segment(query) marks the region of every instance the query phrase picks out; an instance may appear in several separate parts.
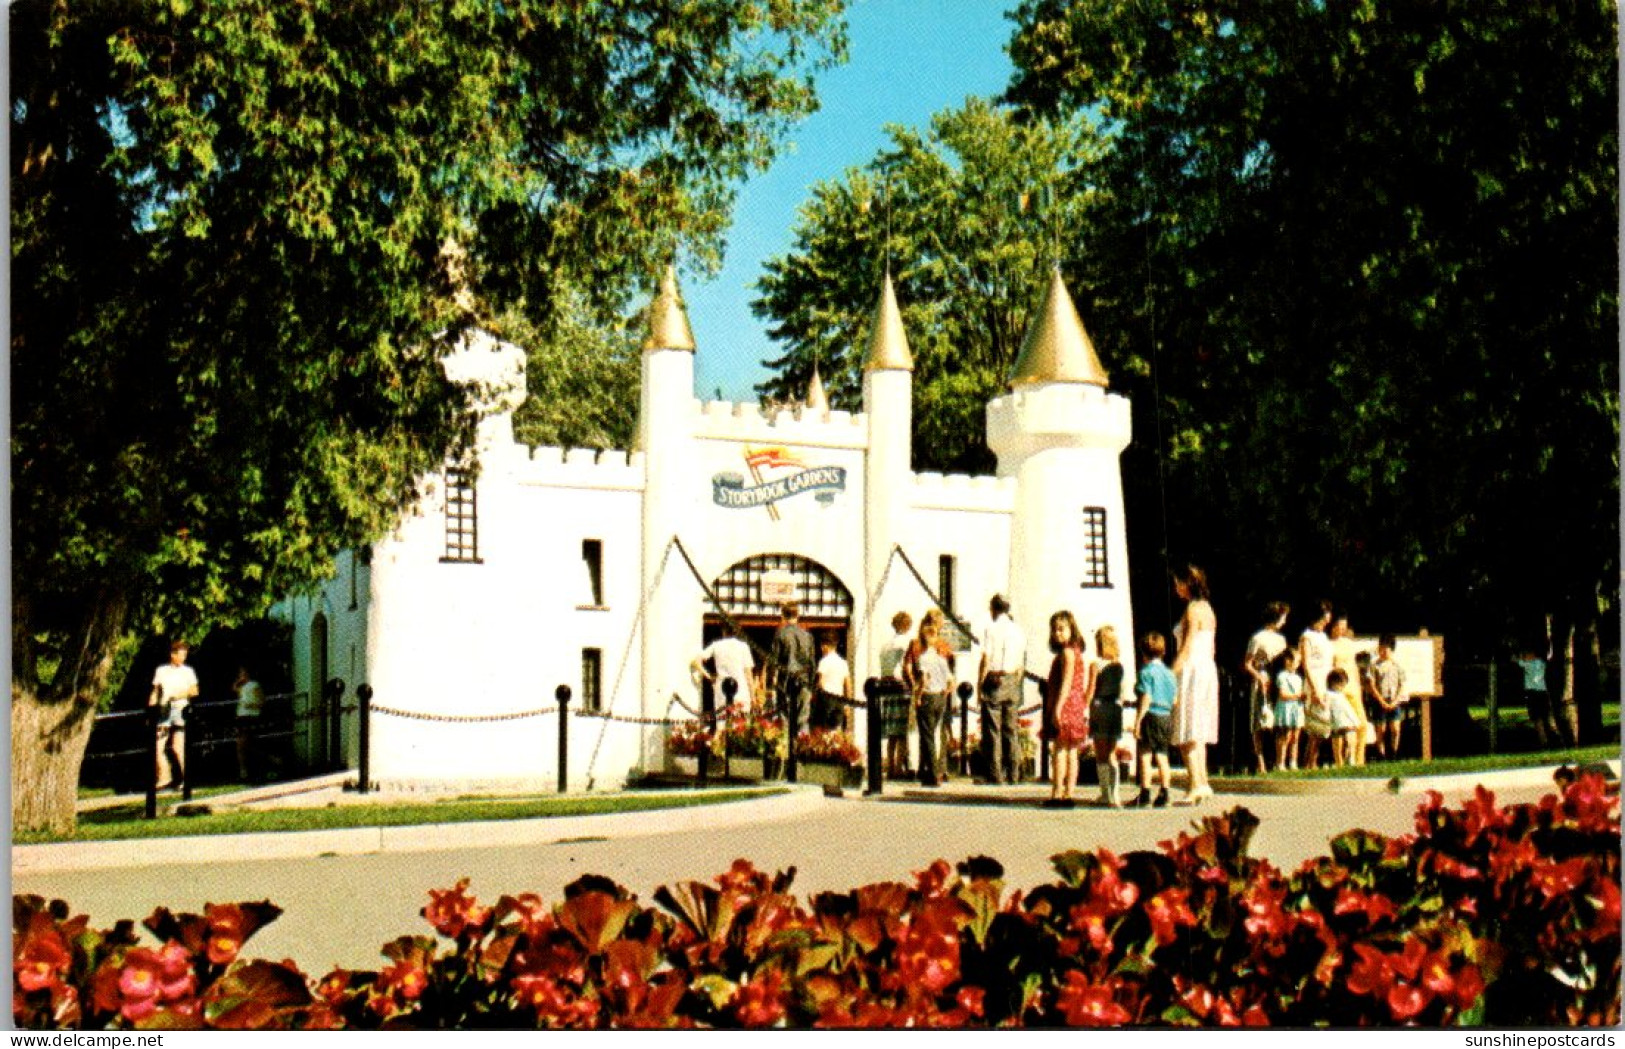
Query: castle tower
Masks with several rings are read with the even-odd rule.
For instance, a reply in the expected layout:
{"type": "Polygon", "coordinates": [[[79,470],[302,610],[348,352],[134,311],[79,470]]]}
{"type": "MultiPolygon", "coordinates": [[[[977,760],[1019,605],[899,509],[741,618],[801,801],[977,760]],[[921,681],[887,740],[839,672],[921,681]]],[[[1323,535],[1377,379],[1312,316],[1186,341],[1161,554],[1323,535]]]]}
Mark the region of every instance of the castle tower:
{"type": "Polygon", "coordinates": [[[816,418],[827,418],[830,409],[826,392],[816,365],[815,366],[809,384],[804,406],[805,412],[816,418]]]}
{"type": "Polygon", "coordinates": [[[1010,379],[1011,392],[988,403],[988,443],[998,458],[998,475],[1018,479],[1011,537],[1010,599],[1015,617],[1027,633],[1029,668],[1042,673],[1050,614],[1063,609],[1073,612],[1094,654],[1093,632],[1104,624],[1116,627],[1125,667],[1133,667],[1133,635],[1120,461],[1131,435],[1130,403],[1123,395],[1107,392],[1108,379],[1057,268],[1028,330],[1010,379]]]}
{"type": "MultiPolygon", "coordinates": [[[[649,332],[642,346],[640,397],[636,449],[643,454],[645,484],[642,505],[641,597],[655,579],[669,544],[685,517],[682,461],[692,440],[696,406],[693,390],[695,344],[677,286],[675,268],[668,266],[649,312],[649,332]]],[[[642,717],[659,717],[665,712],[661,698],[687,689],[686,671],[693,640],[679,627],[690,618],[681,601],[687,593],[681,571],[670,569],[677,559],[675,552],[659,587],[650,595],[641,624],[641,677],[642,717]]],[[[657,760],[663,734],[653,729],[646,736],[644,759],[647,764],[657,760]]]]}
{"type": "Polygon", "coordinates": [[[862,603],[861,644],[854,661],[854,680],[862,680],[877,671],[879,647],[888,639],[891,610],[883,605],[878,591],[892,546],[902,539],[911,475],[912,360],[892,282],[888,271],[874,312],[864,365],[863,404],[868,426],[864,496],[864,593],[862,603]]]}

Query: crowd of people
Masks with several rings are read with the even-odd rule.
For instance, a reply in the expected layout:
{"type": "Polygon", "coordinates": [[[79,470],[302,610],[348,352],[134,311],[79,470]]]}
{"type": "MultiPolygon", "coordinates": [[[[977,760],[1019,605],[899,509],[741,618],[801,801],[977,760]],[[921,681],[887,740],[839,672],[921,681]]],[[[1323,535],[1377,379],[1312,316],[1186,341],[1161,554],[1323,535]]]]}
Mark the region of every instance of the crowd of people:
{"type": "MultiPolygon", "coordinates": [[[[1171,753],[1177,751],[1188,774],[1183,804],[1199,804],[1213,794],[1207,771],[1207,748],[1219,739],[1220,680],[1215,647],[1217,625],[1205,572],[1190,564],[1174,573],[1173,588],[1184,607],[1171,639],[1156,631],[1138,637],[1136,666],[1125,666],[1122,642],[1109,624],[1087,634],[1068,609],[1049,617],[1051,665],[1042,683],[1041,737],[1052,746],[1049,805],[1072,805],[1083,761],[1093,760],[1102,805],[1122,808],[1121,787],[1132,782],[1138,789],[1127,805],[1161,807],[1171,804],[1171,753]]],[[[1292,611],[1283,601],[1267,604],[1261,628],[1248,641],[1242,669],[1249,682],[1249,723],[1256,772],[1365,764],[1371,747],[1381,756],[1398,756],[1407,693],[1393,635],[1381,636],[1374,656],[1357,648],[1348,619],[1323,600],[1292,645],[1283,632],[1292,611]]],[[[891,635],[880,647],[881,725],[886,776],[938,787],[947,777],[953,690],[960,673],[940,609],[931,608],[916,623],[910,612],[895,613],[891,635]],[[909,730],[917,734],[917,770],[909,768],[909,730]]],[[[749,646],[727,622],[720,637],[694,659],[693,671],[717,684],[732,679],[732,694],[761,700],[769,690],[777,697],[775,707],[801,730],[850,727],[854,679],[833,634],[816,641],[800,624],[796,605],[786,604],[761,673],[749,646]]],[[[1020,708],[1027,674],[1028,643],[1002,594],[989,602],[989,624],[980,634],[975,678],[980,717],[979,783],[1014,784],[1021,778],[1020,708]]]]}

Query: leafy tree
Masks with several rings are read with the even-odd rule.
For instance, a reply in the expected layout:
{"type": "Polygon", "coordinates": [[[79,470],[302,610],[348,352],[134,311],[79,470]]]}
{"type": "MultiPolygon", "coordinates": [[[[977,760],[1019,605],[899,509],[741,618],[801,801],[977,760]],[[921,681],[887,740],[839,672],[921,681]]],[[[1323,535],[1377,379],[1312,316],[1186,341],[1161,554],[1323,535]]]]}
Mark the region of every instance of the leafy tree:
{"type": "Polygon", "coordinates": [[[618,318],[595,319],[579,294],[571,293],[545,326],[538,326],[516,310],[495,321],[493,331],[526,350],[527,399],[515,413],[514,428],[516,440],[530,446],[546,446],[630,449],[635,435],[640,377],[640,331],[618,318]]]}
{"type": "Polygon", "coordinates": [[[784,356],[769,363],[777,373],[759,388],[768,396],[799,397],[816,364],[834,405],[858,403],[869,319],[889,259],[914,360],[916,465],[923,469],[973,471],[992,468],[982,423],[984,403],[1001,391],[1058,250],[1074,251],[1086,194],[1049,192],[1088,159],[1093,141],[1090,125],[1082,119],[1019,125],[1006,110],[972,97],[962,107],[935,115],[927,135],[897,125],[888,129],[892,143],[863,168],[849,171],[841,181],[818,183],[802,211],[792,252],[768,261],[752,311],[771,323],[770,334],[788,347],[784,356]]]}
{"type": "Polygon", "coordinates": [[[191,633],[262,612],[274,598],[322,576],[336,551],[379,536],[413,495],[413,481],[467,438],[467,417],[436,363],[444,344],[469,320],[438,259],[448,237],[466,246],[481,310],[519,309],[545,324],[563,286],[587,290],[596,310],[620,307],[680,236],[702,266],[717,256],[736,179],[768,161],[785,126],[814,107],[810,72],[845,48],[836,0],[524,0],[411,4],[390,0],[290,4],[29,0],[12,5],[13,817],[17,829],[71,829],[79,756],[123,638],[136,628],[191,633]]]}
{"type": "Polygon", "coordinates": [[[1451,652],[1483,658],[1493,643],[1544,610],[1581,624],[1616,615],[1618,490],[1616,15],[1613,3],[1240,3],[1229,0],[1027,0],[1013,13],[1016,74],[1008,96],[1036,119],[1083,111],[1099,115],[1111,147],[1088,173],[1101,196],[1093,247],[1098,330],[1117,334],[1155,368],[1136,409],[1139,447],[1156,451],[1167,483],[1131,490],[1131,514],[1155,520],[1165,498],[1171,550],[1207,564],[1253,605],[1283,591],[1300,600],[1330,592],[1376,623],[1420,622],[1459,633],[1451,652]]]}

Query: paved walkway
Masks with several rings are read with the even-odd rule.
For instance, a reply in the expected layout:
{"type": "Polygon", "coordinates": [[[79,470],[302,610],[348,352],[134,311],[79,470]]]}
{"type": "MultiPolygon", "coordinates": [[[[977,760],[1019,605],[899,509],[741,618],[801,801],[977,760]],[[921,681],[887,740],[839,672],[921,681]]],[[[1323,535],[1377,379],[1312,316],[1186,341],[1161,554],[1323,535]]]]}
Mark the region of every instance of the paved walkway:
{"type": "MultiPolygon", "coordinates": [[[[1285,796],[1220,794],[1200,809],[1114,810],[1089,807],[1055,811],[1037,807],[1045,787],[985,788],[956,785],[925,797],[913,787],[895,787],[879,798],[829,797],[810,787],[780,797],[686,810],[450,826],[316,832],[327,839],[294,834],[163,840],[93,846],[103,857],[127,849],[121,862],[69,869],[41,861],[41,850],[85,849],[89,846],[40,846],[13,849],[13,890],[61,898],[102,926],[124,917],[143,918],[158,906],[199,912],[205,903],[270,899],[287,912],[251,944],[252,956],[293,959],[310,971],[377,965],[379,945],[398,935],[428,932],[419,915],[430,889],[448,887],[466,875],[482,901],[529,891],[557,900],[564,886],[585,872],[610,875],[647,900],[657,886],[686,878],[708,880],[741,856],[768,870],[797,867],[794,890],[805,895],[909,876],[939,857],[954,862],[972,855],[989,854],[1005,864],[1009,888],[1025,888],[1051,878],[1050,856],[1071,848],[1152,849],[1205,814],[1244,804],[1262,819],[1252,850],[1286,870],[1324,852],[1329,838],[1356,825],[1393,835],[1409,831],[1420,796],[1410,792],[1285,796]]],[[[1445,795],[1454,800],[1471,793],[1477,780],[1489,780],[1503,801],[1532,801],[1551,791],[1549,769],[1478,777],[1451,784],[1445,795]]]]}

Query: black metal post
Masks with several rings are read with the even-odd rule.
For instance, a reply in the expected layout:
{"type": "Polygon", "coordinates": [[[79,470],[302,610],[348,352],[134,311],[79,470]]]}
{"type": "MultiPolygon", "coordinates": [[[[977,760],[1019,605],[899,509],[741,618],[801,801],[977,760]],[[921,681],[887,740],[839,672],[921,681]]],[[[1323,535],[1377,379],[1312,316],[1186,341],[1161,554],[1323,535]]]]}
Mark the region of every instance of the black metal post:
{"type": "Polygon", "coordinates": [[[369,683],[363,683],[356,689],[359,702],[358,761],[358,793],[365,795],[370,791],[370,702],[374,693],[369,683]]]}
{"type": "Polygon", "coordinates": [[[883,778],[882,757],[883,739],[880,713],[882,684],[875,676],[864,681],[863,690],[866,702],[866,743],[867,781],[866,795],[877,795],[883,793],[883,778]]]}
{"type": "Polygon", "coordinates": [[[182,801],[191,802],[193,794],[193,778],[192,774],[190,718],[192,707],[189,702],[181,711],[181,744],[174,754],[181,771],[182,793],[182,801]]]}
{"type": "Polygon", "coordinates": [[[561,795],[567,792],[568,751],[568,705],[573,691],[568,684],[560,684],[554,691],[558,706],[558,791],[561,795]]]}
{"type": "MultiPolygon", "coordinates": [[[[718,729],[718,712],[715,705],[715,687],[704,690],[702,696],[702,713],[708,731],[714,734],[718,729]]],[[[738,682],[729,676],[721,680],[720,685],[724,700],[724,717],[732,709],[738,690],[738,682]]],[[[708,745],[701,753],[699,763],[699,778],[702,786],[708,782],[708,766],[712,755],[708,745]]],[[[724,752],[723,761],[724,775],[731,775],[731,769],[728,763],[726,734],[724,734],[724,752]]],[[[765,770],[766,754],[763,758],[765,770]]]]}
{"type": "Polygon", "coordinates": [[[957,688],[957,693],[961,703],[960,720],[960,736],[959,740],[961,753],[960,772],[962,776],[968,776],[970,770],[968,736],[968,707],[970,698],[974,691],[972,684],[968,682],[961,682],[957,688]]]}
{"type": "Polygon", "coordinates": [[[158,731],[163,719],[164,706],[160,703],[148,706],[146,721],[149,733],[148,783],[145,798],[144,819],[155,819],[157,815],[158,759],[160,747],[158,731]]]}
{"type": "Polygon", "coordinates": [[[800,684],[793,679],[787,679],[785,688],[788,693],[785,705],[788,712],[786,730],[787,742],[786,781],[793,784],[797,782],[798,767],[797,754],[797,731],[800,719],[801,693],[800,684]]]}

